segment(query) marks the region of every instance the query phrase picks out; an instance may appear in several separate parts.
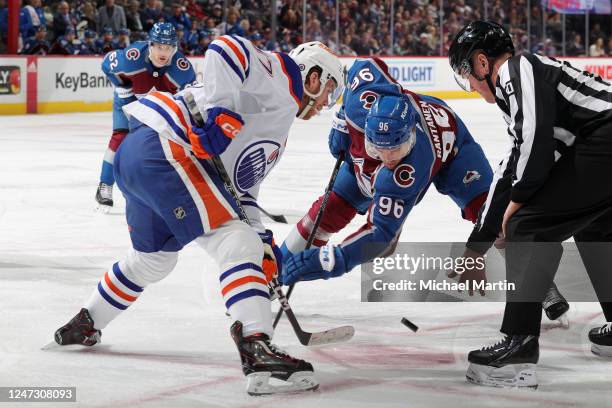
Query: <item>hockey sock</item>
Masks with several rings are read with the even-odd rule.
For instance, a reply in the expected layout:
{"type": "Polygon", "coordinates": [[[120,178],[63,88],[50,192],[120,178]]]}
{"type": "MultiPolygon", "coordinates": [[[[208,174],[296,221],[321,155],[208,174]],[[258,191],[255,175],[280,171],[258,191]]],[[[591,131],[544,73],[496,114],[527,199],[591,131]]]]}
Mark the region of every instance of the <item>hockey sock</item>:
{"type": "Polygon", "coordinates": [[[104,183],[108,185],[113,185],[115,181],[113,173],[113,163],[115,152],[108,148],[105,153],[100,176],[100,182],[104,183]]]}
{"type": "Polygon", "coordinates": [[[119,267],[119,263],[115,263],[109,271],[108,270],[98,284],[84,307],[87,308],[94,322],[94,327],[99,330],[103,329],[106,325],[132,304],[139,296],[143,291],[144,288],[137,285],[124,274],[119,267]]]}
{"type": "Polygon", "coordinates": [[[266,278],[260,266],[253,263],[248,262],[225,268],[220,276],[220,281],[225,304],[233,320],[243,322],[243,335],[247,336],[257,333],[264,333],[271,337],[273,333],[271,308],[266,278]]]}

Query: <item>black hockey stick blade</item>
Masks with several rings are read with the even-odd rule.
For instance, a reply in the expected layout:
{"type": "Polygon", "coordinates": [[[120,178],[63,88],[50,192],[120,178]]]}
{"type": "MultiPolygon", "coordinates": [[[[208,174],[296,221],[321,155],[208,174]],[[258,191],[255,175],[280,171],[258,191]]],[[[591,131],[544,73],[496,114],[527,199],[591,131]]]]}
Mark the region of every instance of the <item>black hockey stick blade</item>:
{"type": "Polygon", "coordinates": [[[285,216],[281,214],[275,215],[277,214],[272,214],[260,207],[258,207],[261,212],[269,218],[276,222],[281,223],[288,224],[287,220],[285,216]]]}

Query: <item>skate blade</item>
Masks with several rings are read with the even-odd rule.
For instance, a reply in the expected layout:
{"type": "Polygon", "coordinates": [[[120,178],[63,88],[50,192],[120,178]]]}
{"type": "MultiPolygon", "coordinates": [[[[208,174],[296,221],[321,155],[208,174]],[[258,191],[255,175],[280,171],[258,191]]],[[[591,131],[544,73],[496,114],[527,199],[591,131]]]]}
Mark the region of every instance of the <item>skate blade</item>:
{"type": "Polygon", "coordinates": [[[511,388],[516,388],[537,389],[538,385],[536,374],[536,364],[509,364],[503,367],[495,367],[482,365],[471,363],[467,370],[466,377],[467,381],[475,384],[494,387],[511,388]]]}
{"type": "Polygon", "coordinates": [[[315,346],[328,344],[335,343],[345,342],[349,340],[354,336],[355,330],[353,326],[342,326],[337,328],[317,333],[313,333],[308,341],[307,346],[315,346]]]}
{"type": "Polygon", "coordinates": [[[612,357],[612,346],[605,346],[594,344],[592,343],[591,351],[594,354],[601,357],[612,357]]]}
{"type": "Polygon", "coordinates": [[[112,206],[105,205],[98,203],[97,203],[94,209],[94,212],[102,214],[108,214],[112,208],[112,206]]]}
{"type": "Polygon", "coordinates": [[[569,329],[570,325],[570,323],[569,318],[567,313],[565,313],[562,315],[557,319],[556,320],[560,325],[561,327],[565,329],[569,329]]]}
{"type": "Polygon", "coordinates": [[[319,385],[315,378],[312,371],[302,371],[293,373],[286,381],[272,377],[272,372],[258,372],[252,373],[246,376],[247,380],[247,394],[254,396],[258,396],[282,393],[294,393],[306,391],[313,391],[317,389],[319,385]]]}
{"type": "Polygon", "coordinates": [[[41,350],[46,351],[73,351],[85,349],[90,347],[92,346],[87,346],[78,344],[64,345],[60,345],[54,341],[51,342],[41,347],[41,350]]]}

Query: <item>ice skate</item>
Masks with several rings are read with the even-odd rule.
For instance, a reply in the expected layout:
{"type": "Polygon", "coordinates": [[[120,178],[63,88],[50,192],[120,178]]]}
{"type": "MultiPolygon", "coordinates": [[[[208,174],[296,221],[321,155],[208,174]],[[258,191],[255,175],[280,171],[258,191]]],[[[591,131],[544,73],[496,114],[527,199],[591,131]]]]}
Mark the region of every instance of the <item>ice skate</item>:
{"type": "Polygon", "coordinates": [[[475,384],[487,386],[518,388],[537,388],[536,367],[539,356],[539,350],[538,337],[529,335],[506,335],[503,339],[494,345],[470,352],[468,356],[469,366],[466,375],[468,381],[475,384]]]}
{"type": "Polygon", "coordinates": [[[242,322],[236,321],[231,328],[231,334],[238,348],[241,358],[243,371],[247,379],[247,393],[251,395],[260,395],[296,392],[318,389],[318,383],[315,378],[312,365],[306,361],[294,358],[270,342],[269,338],[266,334],[260,333],[243,337],[242,332],[242,322]]]}
{"type": "Polygon", "coordinates": [[[94,323],[87,309],[82,308],[79,313],[75,316],[66,324],[57,330],[54,335],[55,342],[60,346],[75,345],[92,346],[101,342],[102,331],[94,328],[94,323]]]}
{"type": "Polygon", "coordinates": [[[560,322],[562,326],[569,327],[569,320],[567,316],[567,312],[569,309],[569,305],[554,283],[553,283],[542,303],[542,306],[548,318],[552,321],[556,320],[560,322]]]}
{"type": "Polygon", "coordinates": [[[589,339],[592,343],[591,348],[591,352],[599,356],[608,357],[612,357],[612,322],[608,322],[602,326],[594,328],[589,331],[589,339]]]}
{"type": "Polygon", "coordinates": [[[108,213],[111,207],[113,207],[113,203],[112,192],[113,186],[100,182],[95,196],[96,202],[98,203],[96,209],[101,212],[108,213]]]}

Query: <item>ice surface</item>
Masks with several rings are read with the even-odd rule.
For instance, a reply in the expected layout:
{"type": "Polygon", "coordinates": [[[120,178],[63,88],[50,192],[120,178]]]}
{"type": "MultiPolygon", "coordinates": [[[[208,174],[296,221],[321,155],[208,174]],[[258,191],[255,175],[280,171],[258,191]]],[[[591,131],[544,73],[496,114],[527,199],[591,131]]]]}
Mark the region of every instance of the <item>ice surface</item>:
{"type": "MultiPolygon", "coordinates": [[[[286,320],[282,320],[274,340],[277,344],[313,363],[321,386],[318,392],[290,396],[248,397],[237,353],[229,335],[230,320],[224,314],[216,267],[202,250],[192,245],[184,249],[174,272],[166,280],[148,287],[138,302],[105,329],[101,346],[80,351],[41,351],[55,329],[70,319],[87,299],[107,267],[124,255],[129,242],[121,195],[115,191],[116,205],[108,216],[92,212],[100,165],[111,132],[111,113],[0,117],[0,386],[77,386],[77,402],[44,406],[85,407],[444,407],[455,406],[525,407],[612,406],[612,361],[591,355],[586,330],[603,322],[598,304],[572,304],[569,331],[546,322],[541,339],[538,392],[494,389],[466,384],[467,352],[496,338],[503,311],[502,303],[414,303],[368,304],[360,302],[360,275],[357,269],[342,278],[298,285],[291,303],[305,329],[320,330],[344,324],[354,324],[357,333],[351,343],[310,349],[300,346],[286,320]],[[403,315],[421,327],[415,334],[399,323],[403,315]]],[[[327,138],[330,115],[326,113],[309,122],[296,121],[284,157],[262,187],[261,204],[270,212],[285,214],[293,224],[325,188],[335,160],[327,153],[327,138]]],[[[467,238],[472,224],[461,219],[457,206],[432,188],[405,224],[402,241],[459,241],[467,238]]],[[[502,156],[506,135],[504,123],[496,107],[475,99],[450,101],[494,164],[502,156]]],[[[290,226],[269,222],[279,242],[288,233],[290,226]]],[[[337,242],[363,222],[361,217],[335,238],[337,242]]],[[[41,406],[21,402],[18,407],[41,406]]]]}

